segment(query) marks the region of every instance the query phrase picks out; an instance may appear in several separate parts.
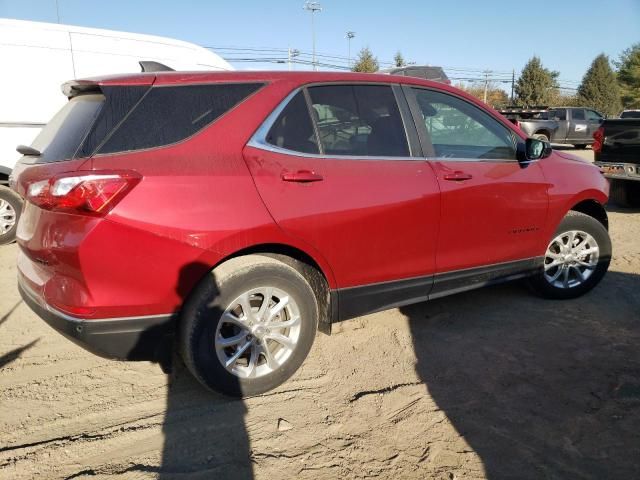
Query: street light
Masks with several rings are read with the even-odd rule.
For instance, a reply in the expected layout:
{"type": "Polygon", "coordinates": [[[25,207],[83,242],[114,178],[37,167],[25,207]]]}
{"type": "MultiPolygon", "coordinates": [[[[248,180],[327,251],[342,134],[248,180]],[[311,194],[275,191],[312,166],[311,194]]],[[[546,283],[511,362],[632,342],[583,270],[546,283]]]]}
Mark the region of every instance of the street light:
{"type": "Polygon", "coordinates": [[[312,51],[313,55],[312,60],[314,71],[317,71],[316,56],[315,38],[315,34],[314,15],[316,11],[322,11],[322,8],[319,2],[311,1],[306,1],[303,8],[307,10],[311,11],[312,27],[312,46],[313,44],[312,51]]]}
{"type": "Polygon", "coordinates": [[[346,37],[348,40],[348,65],[350,69],[351,67],[351,48],[350,50],[351,41],[355,36],[355,32],[351,31],[347,31],[346,33],[346,37]]]}

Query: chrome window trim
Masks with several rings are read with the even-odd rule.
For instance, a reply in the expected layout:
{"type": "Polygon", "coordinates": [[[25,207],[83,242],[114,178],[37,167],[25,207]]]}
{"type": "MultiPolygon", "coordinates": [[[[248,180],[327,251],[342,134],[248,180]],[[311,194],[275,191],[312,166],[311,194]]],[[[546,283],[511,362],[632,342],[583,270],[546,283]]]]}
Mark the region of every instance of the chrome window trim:
{"type": "MultiPolygon", "coordinates": [[[[346,85],[374,85],[389,86],[396,85],[395,83],[363,82],[329,82],[325,83],[314,83],[298,87],[288,94],[266,118],[250,139],[247,146],[275,153],[299,157],[320,159],[362,161],[363,160],[410,161],[425,161],[426,157],[402,156],[369,156],[363,155],[359,156],[345,155],[312,154],[288,149],[276,146],[267,142],[266,138],[273,125],[279,116],[289,103],[299,92],[304,90],[308,87],[319,86],[346,85]]],[[[405,131],[408,151],[411,151],[411,147],[405,131]]],[[[311,119],[313,124],[315,130],[315,122],[311,119]]],[[[392,89],[395,98],[395,93],[392,89]]]]}

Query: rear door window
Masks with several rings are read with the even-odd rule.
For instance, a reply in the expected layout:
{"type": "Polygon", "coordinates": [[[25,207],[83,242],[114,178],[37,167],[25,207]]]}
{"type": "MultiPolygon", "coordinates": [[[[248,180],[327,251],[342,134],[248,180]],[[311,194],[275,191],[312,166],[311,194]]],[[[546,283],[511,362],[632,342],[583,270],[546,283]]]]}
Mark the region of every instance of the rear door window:
{"type": "Polygon", "coordinates": [[[319,150],[317,140],[304,96],[304,93],[300,90],[287,105],[275,121],[268,134],[266,140],[270,144],[282,148],[303,153],[318,154],[319,150]]]}
{"type": "Polygon", "coordinates": [[[574,120],[578,120],[582,121],[585,120],[585,115],[584,110],[580,109],[576,109],[572,110],[572,119],[574,120]]]}
{"type": "Polygon", "coordinates": [[[87,94],[74,97],[51,119],[32,143],[32,147],[43,153],[38,159],[38,163],[47,163],[71,159],[75,156],[77,150],[98,116],[106,98],[100,94],[87,94]]]}
{"type": "Polygon", "coordinates": [[[145,149],[173,144],[183,140],[199,132],[264,85],[260,83],[238,84],[223,84],[164,86],[152,87],[137,105],[98,150],[99,154],[145,149]]]}
{"type": "Polygon", "coordinates": [[[402,118],[391,87],[386,85],[329,85],[312,87],[308,89],[322,149],[325,155],[358,156],[408,157],[410,153],[402,118]]]}

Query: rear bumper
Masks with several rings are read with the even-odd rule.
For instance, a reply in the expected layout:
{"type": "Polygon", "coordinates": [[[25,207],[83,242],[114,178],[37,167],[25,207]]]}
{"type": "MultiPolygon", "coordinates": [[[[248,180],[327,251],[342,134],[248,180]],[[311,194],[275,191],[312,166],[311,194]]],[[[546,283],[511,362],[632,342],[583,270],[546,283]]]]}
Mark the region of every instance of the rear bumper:
{"type": "Polygon", "coordinates": [[[69,316],[47,305],[45,301],[25,283],[19,274],[18,283],[19,292],[26,304],[49,325],[67,338],[90,352],[105,358],[124,360],[139,360],[160,361],[165,357],[167,347],[171,345],[174,321],[173,314],[137,317],[88,320],[69,316]]]}

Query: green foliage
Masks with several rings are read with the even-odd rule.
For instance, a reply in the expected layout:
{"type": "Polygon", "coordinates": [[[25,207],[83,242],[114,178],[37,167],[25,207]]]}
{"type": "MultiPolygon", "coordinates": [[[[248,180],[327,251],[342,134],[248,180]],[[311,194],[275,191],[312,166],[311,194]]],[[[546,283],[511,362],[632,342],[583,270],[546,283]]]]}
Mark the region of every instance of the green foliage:
{"type": "Polygon", "coordinates": [[[379,67],[378,61],[371,51],[368,47],[363,47],[358,54],[357,59],[352,69],[352,71],[356,72],[373,73],[378,71],[379,67]]]}
{"type": "Polygon", "coordinates": [[[395,54],[394,58],[394,62],[396,67],[402,67],[406,66],[406,62],[400,51],[399,51],[395,54]]]}
{"type": "Polygon", "coordinates": [[[560,72],[551,71],[543,67],[539,57],[534,56],[526,64],[515,86],[515,91],[518,103],[525,105],[545,105],[549,104],[554,95],[557,95],[558,85],[557,78],[560,72]]]}
{"type": "Polygon", "coordinates": [[[618,69],[617,74],[617,79],[621,92],[621,97],[624,108],[629,109],[636,109],[640,108],[640,43],[636,43],[629,48],[623,51],[618,62],[614,62],[618,69]]]}
{"type": "Polygon", "coordinates": [[[609,62],[609,58],[604,54],[599,54],[593,61],[590,67],[583,77],[582,82],[578,89],[578,101],[581,105],[592,108],[606,115],[612,116],[617,114],[621,111],[620,94],[615,74],[611,68],[609,62]]]}

